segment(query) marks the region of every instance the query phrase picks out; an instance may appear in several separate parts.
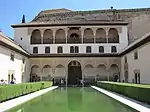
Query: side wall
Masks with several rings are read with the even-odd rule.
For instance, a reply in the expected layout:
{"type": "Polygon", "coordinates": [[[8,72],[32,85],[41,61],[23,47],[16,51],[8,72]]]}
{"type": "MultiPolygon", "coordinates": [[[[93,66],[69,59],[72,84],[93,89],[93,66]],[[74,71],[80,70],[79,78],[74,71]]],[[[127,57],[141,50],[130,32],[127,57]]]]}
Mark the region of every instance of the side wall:
{"type": "Polygon", "coordinates": [[[28,70],[29,62],[28,58],[18,53],[16,53],[16,52],[6,48],[0,45],[0,67],[1,71],[0,76],[0,81],[1,79],[9,81],[8,80],[9,74],[11,78],[12,73],[13,74],[15,79],[16,79],[16,83],[18,83],[27,82],[29,78],[29,72],[28,70]],[[11,55],[12,53],[14,56],[14,61],[13,61],[10,59],[11,55]],[[21,60],[25,59],[25,63],[23,65],[23,61],[21,60]]]}
{"type": "Polygon", "coordinates": [[[149,84],[150,74],[149,75],[150,71],[150,57],[149,59],[150,55],[149,51],[150,49],[150,42],[147,43],[140,47],[121,57],[121,72],[122,76],[121,76],[122,78],[120,79],[125,80],[125,72],[127,69],[128,73],[128,80],[129,82],[133,82],[133,79],[135,82],[135,73],[139,73],[140,75],[140,82],[142,83],[149,84]],[[135,60],[134,57],[134,52],[137,51],[138,55],[138,59],[135,60]],[[127,58],[127,62],[125,65],[125,55],[127,58]]]}

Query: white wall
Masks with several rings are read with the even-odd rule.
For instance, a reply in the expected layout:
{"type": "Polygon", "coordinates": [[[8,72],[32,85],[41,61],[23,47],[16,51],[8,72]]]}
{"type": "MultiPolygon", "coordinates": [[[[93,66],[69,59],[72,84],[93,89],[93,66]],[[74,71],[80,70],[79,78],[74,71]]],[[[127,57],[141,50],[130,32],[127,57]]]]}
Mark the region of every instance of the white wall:
{"type": "Polygon", "coordinates": [[[150,55],[149,51],[150,49],[150,42],[146,44],[127,54],[121,57],[121,68],[122,80],[124,80],[124,62],[125,64],[124,60],[125,56],[127,56],[128,66],[129,78],[129,82],[132,82],[132,79],[134,79],[134,71],[137,69],[141,70],[140,71],[141,83],[146,83],[150,84],[150,57],[149,59],[150,55]],[[136,61],[134,58],[134,51],[136,51],[137,50],[138,54],[138,58],[136,61]]]}
{"type": "Polygon", "coordinates": [[[20,45],[26,50],[28,50],[28,46],[29,48],[30,43],[28,35],[28,28],[22,27],[24,28],[15,28],[14,31],[14,39],[15,43],[20,45]],[[22,37],[22,41],[21,39],[22,37]]]}
{"type": "Polygon", "coordinates": [[[124,50],[125,45],[117,44],[113,43],[115,44],[98,44],[94,43],[96,44],[48,44],[34,45],[30,45],[30,47],[29,51],[32,55],[33,51],[33,47],[38,47],[38,54],[45,54],[45,47],[50,47],[50,53],[55,54],[57,54],[57,48],[58,46],[62,46],[63,48],[63,53],[70,53],[70,47],[73,46],[78,46],[79,48],[79,53],[86,53],[86,46],[91,46],[92,52],[93,53],[99,53],[99,46],[103,46],[104,48],[104,53],[111,53],[111,46],[116,46],[117,50],[117,54],[118,53],[122,51],[123,48],[124,50]]]}
{"type": "Polygon", "coordinates": [[[16,78],[16,83],[19,83],[27,81],[29,77],[28,70],[29,61],[27,57],[24,56],[13,51],[2,46],[0,46],[0,63],[1,61],[0,65],[1,71],[0,76],[0,80],[3,79],[8,81],[8,71],[10,70],[14,71],[14,78],[16,78]],[[22,70],[23,63],[22,65],[22,60],[24,57],[26,61],[26,65],[25,69],[26,70],[22,70]],[[10,58],[11,53],[13,53],[15,57],[13,62],[12,60],[11,62],[10,58]],[[24,78],[22,82],[22,72],[24,71],[24,78]]]}
{"type": "Polygon", "coordinates": [[[84,46],[92,46],[92,53],[98,53],[99,51],[98,47],[100,46],[104,46],[105,52],[103,53],[111,53],[111,46],[115,45],[117,48],[117,52],[121,52],[124,48],[128,46],[127,26],[123,26],[113,25],[107,26],[104,25],[100,26],[74,26],[76,27],[80,27],[84,29],[87,28],[97,29],[98,28],[104,28],[105,30],[109,30],[109,28],[114,28],[118,29],[119,36],[119,43],[117,44],[108,43],[104,44],[103,43],[99,44],[94,43],[92,44],[54,44],[44,44],[30,45],[30,37],[32,32],[31,29],[38,29],[42,32],[41,33],[45,30],[43,29],[50,29],[54,30],[62,28],[63,29],[70,27],[68,26],[47,27],[34,27],[29,29],[28,27],[16,28],[14,28],[15,32],[14,33],[14,38],[15,42],[19,44],[26,50],[30,53],[34,53],[31,51],[33,50],[33,46],[38,46],[39,48],[39,54],[45,54],[45,46],[50,46],[51,48],[51,53],[57,53],[57,47],[58,45],[63,46],[63,49],[64,53],[70,53],[70,46],[79,46],[79,53],[86,53],[86,47],[84,46]],[[21,36],[24,39],[22,40],[21,41],[21,36]]]}

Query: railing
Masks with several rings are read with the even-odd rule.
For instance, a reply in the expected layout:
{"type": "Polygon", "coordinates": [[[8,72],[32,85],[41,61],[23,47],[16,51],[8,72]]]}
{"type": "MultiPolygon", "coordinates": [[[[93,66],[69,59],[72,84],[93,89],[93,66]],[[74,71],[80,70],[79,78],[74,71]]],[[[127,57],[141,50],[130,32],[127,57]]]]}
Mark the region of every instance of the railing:
{"type": "Polygon", "coordinates": [[[107,39],[105,38],[96,38],[96,43],[107,43],[107,39]]]}
{"type": "Polygon", "coordinates": [[[80,38],[78,39],[67,39],[67,43],[74,43],[72,44],[82,43],[82,39],[80,38]]]}
{"type": "Polygon", "coordinates": [[[66,39],[55,39],[55,44],[62,44],[66,43],[66,39]]]}
{"type": "Polygon", "coordinates": [[[53,39],[43,39],[43,44],[53,44],[53,39]]]}
{"type": "Polygon", "coordinates": [[[108,43],[119,43],[119,39],[113,38],[108,38],[108,43]]]}
{"type": "MultiPolygon", "coordinates": [[[[67,43],[75,44],[82,43],[82,39],[80,38],[76,39],[67,39],[67,43]]],[[[107,43],[107,39],[105,38],[95,38],[95,43],[107,43]]],[[[55,39],[55,44],[66,44],[66,39],[55,39]]],[[[89,38],[91,39],[85,38],[83,38],[83,43],[94,43],[94,38],[89,38]]],[[[119,43],[119,39],[113,38],[108,38],[108,43],[119,43]]],[[[43,44],[53,44],[53,39],[44,39],[43,42],[43,44]]],[[[42,44],[41,41],[41,39],[34,39],[36,40],[31,40],[31,44],[42,44]]]]}
{"type": "Polygon", "coordinates": [[[41,39],[33,39],[35,40],[31,40],[31,44],[41,44],[41,39]]]}
{"type": "Polygon", "coordinates": [[[90,39],[86,38],[83,38],[83,43],[94,43],[94,38],[88,38],[90,39]]]}

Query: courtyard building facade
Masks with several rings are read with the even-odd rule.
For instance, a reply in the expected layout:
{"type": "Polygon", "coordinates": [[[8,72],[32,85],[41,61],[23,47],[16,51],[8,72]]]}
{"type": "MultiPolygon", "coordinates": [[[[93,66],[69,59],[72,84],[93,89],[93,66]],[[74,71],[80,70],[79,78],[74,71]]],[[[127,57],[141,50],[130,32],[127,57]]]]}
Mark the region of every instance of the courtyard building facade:
{"type": "MultiPolygon", "coordinates": [[[[35,81],[43,81],[55,79],[57,80],[62,79],[69,85],[74,85],[78,84],[80,80],[91,81],[103,80],[116,81],[120,81],[138,83],[149,83],[149,69],[143,65],[147,63],[149,52],[148,53],[149,42],[149,25],[150,8],[143,8],[145,9],[114,10],[116,9],[106,10],[80,11],[73,11],[66,9],[58,9],[41,11],[31,22],[24,22],[20,24],[11,25],[14,29],[14,40],[7,40],[9,38],[5,36],[1,36],[3,43],[5,43],[5,46],[0,44],[2,51],[9,52],[3,57],[9,56],[7,57],[13,58],[6,63],[11,67],[3,69],[3,74],[0,76],[5,80],[10,79],[7,77],[13,77],[10,75],[14,74],[13,78],[15,77],[17,83],[35,81]],[[14,59],[13,56],[15,61],[10,61],[14,59]],[[140,28],[137,26],[140,25],[140,28]],[[5,38],[7,41],[4,41],[5,38]]],[[[4,52],[1,52],[1,56],[5,54],[4,52]]],[[[3,60],[4,62],[4,58],[0,58],[3,60]]],[[[0,65],[3,68],[3,64],[0,65]]]]}

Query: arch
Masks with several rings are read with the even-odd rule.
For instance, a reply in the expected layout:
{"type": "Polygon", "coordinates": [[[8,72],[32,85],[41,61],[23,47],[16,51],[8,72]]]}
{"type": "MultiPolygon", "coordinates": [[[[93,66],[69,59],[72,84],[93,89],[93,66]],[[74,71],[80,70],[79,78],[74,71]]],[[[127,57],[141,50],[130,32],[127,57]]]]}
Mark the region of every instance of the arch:
{"type": "Polygon", "coordinates": [[[84,68],[84,72],[85,78],[90,78],[95,77],[94,69],[93,65],[89,64],[86,64],[84,68]]]}
{"type": "Polygon", "coordinates": [[[83,39],[83,43],[94,43],[94,34],[92,29],[91,28],[87,28],[84,30],[83,39]]]}
{"type": "Polygon", "coordinates": [[[43,38],[43,44],[52,44],[53,42],[53,33],[51,29],[47,29],[44,31],[43,38]]]}
{"type": "Polygon", "coordinates": [[[80,79],[81,81],[82,77],[81,64],[77,61],[71,61],[68,65],[68,85],[73,85],[80,84],[80,79]]]}
{"type": "Polygon", "coordinates": [[[31,69],[34,68],[39,68],[39,66],[37,65],[33,65],[31,68],[31,69]]]}
{"type": "Polygon", "coordinates": [[[91,64],[87,64],[86,66],[85,64],[85,68],[94,68],[91,64]]]}
{"type": "Polygon", "coordinates": [[[50,65],[46,65],[42,68],[52,68],[50,65]]]}
{"type": "Polygon", "coordinates": [[[57,65],[55,69],[55,73],[54,77],[57,78],[63,78],[64,79],[66,75],[66,71],[64,66],[60,64],[58,65],[57,65]]]}
{"type": "Polygon", "coordinates": [[[109,77],[110,81],[111,80],[117,81],[119,78],[119,69],[118,65],[114,64],[113,63],[110,67],[109,72],[110,72],[109,77]]]}
{"type": "Polygon", "coordinates": [[[114,28],[110,28],[108,32],[108,43],[119,43],[119,36],[118,31],[114,28]]]}
{"type": "Polygon", "coordinates": [[[60,64],[56,66],[56,68],[60,68],[64,67],[64,66],[60,64]]]}
{"type": "Polygon", "coordinates": [[[45,65],[42,69],[42,81],[52,80],[53,72],[52,71],[52,67],[49,65],[45,65]]]}
{"type": "Polygon", "coordinates": [[[45,53],[50,53],[50,47],[45,47],[45,53]]]}
{"type": "Polygon", "coordinates": [[[37,29],[33,31],[31,35],[31,42],[30,40],[31,44],[41,44],[41,34],[40,30],[37,29]]]}
{"type": "Polygon", "coordinates": [[[82,42],[81,39],[82,41],[81,36],[81,30],[80,32],[79,28],[70,28],[68,31],[68,37],[67,42],[70,43],[81,43],[82,42]]]}
{"type": "Polygon", "coordinates": [[[35,82],[40,81],[40,75],[39,77],[40,73],[40,69],[38,65],[33,65],[31,68],[30,80],[31,82],[35,82]]]}
{"type": "Polygon", "coordinates": [[[97,66],[96,71],[97,75],[96,73],[97,79],[98,80],[107,80],[108,75],[107,74],[107,70],[105,65],[103,64],[101,64],[97,66]]]}
{"type": "Polygon", "coordinates": [[[107,42],[106,35],[106,31],[102,28],[100,28],[96,30],[96,37],[95,35],[96,39],[96,43],[106,43],[107,42]]]}
{"type": "Polygon", "coordinates": [[[37,65],[33,65],[31,68],[31,73],[34,73],[39,74],[39,66],[37,65]]]}
{"type": "Polygon", "coordinates": [[[59,29],[56,31],[55,40],[56,45],[57,44],[66,43],[66,38],[65,31],[63,29],[59,29]]]}

